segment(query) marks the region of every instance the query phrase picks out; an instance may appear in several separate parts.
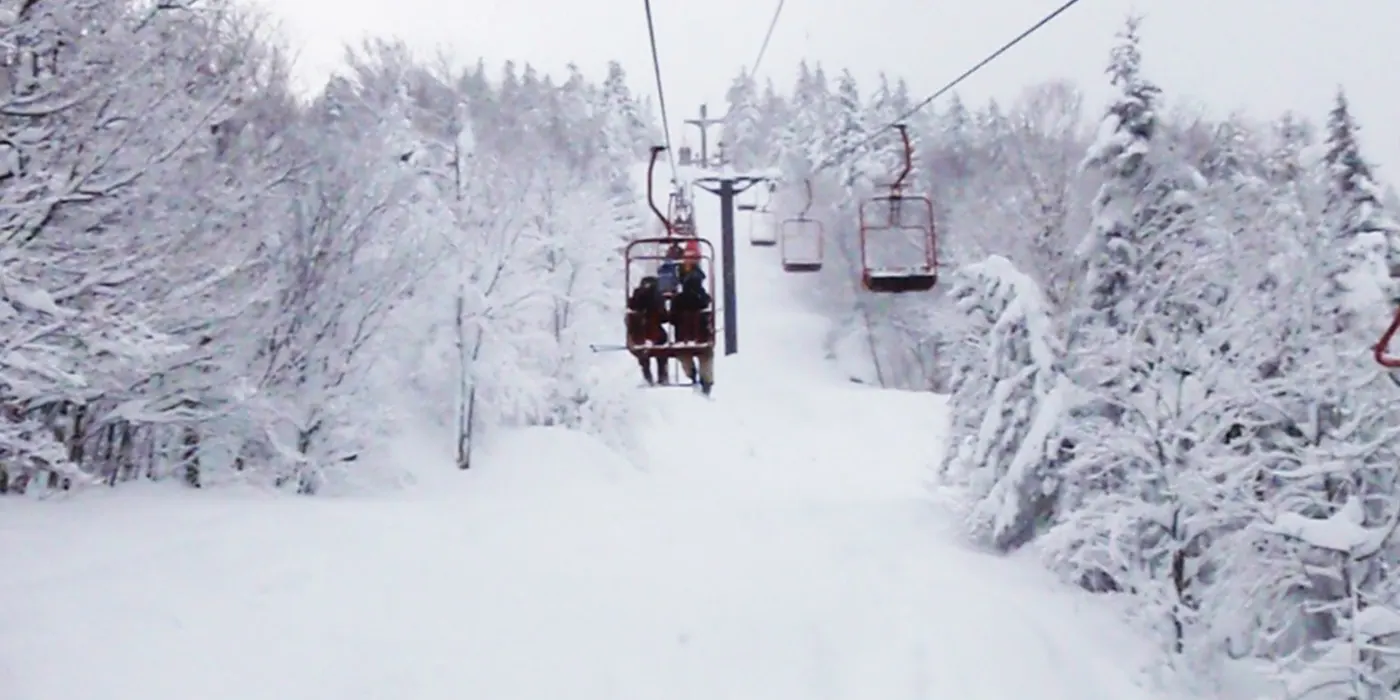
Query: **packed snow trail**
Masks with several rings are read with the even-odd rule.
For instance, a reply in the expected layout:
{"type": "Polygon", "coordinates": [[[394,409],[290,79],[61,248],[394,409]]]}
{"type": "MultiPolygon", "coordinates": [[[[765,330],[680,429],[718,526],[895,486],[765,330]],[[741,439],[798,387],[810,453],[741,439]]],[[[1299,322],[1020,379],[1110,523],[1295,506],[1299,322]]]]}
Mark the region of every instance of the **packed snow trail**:
{"type": "MultiPolygon", "coordinates": [[[[789,297],[773,248],[739,250],[742,353],[719,361],[713,401],[686,390],[646,390],[641,465],[632,464],[588,436],[544,427],[500,436],[483,449],[476,471],[455,474],[449,455],[405,442],[404,453],[438,476],[422,493],[361,499],[273,498],[226,489],[195,493],[167,485],[118,488],[110,496],[44,504],[0,499],[0,698],[7,700],[197,700],[726,699],[1140,700],[1147,696],[1132,683],[1134,638],[1097,619],[1032,568],[959,547],[945,519],[926,502],[924,481],[939,448],[943,406],[933,395],[882,391],[846,382],[822,357],[823,324],[789,297]]],[[[719,222],[712,197],[698,200],[701,229],[719,222]]]]}

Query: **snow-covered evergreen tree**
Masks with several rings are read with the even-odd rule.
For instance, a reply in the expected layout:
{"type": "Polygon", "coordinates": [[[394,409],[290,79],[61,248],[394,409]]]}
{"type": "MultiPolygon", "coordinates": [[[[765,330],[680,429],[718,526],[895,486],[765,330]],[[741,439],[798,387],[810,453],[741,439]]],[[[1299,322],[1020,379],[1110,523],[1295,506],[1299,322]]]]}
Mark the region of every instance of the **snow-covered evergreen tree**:
{"type": "Polygon", "coordinates": [[[1052,521],[1059,486],[1058,467],[1061,460],[1060,424],[1074,399],[1074,389],[1061,368],[1063,350],[1049,308],[1036,283],[999,255],[960,269],[953,275],[951,294],[964,318],[957,347],[950,405],[953,425],[943,467],[945,475],[968,487],[974,502],[969,524],[973,535],[999,550],[1012,550],[1027,543],[1052,521]]]}
{"type": "Polygon", "coordinates": [[[1147,620],[1163,628],[1163,647],[1180,654],[1194,638],[1204,569],[1222,483],[1220,471],[1229,463],[1225,435],[1240,409],[1238,392],[1253,361],[1251,345],[1239,345],[1240,328],[1223,308],[1233,295],[1228,282],[1237,276],[1224,238],[1198,215],[1197,194],[1202,178],[1159,142],[1156,87],[1142,77],[1136,20],[1130,20],[1111,62],[1109,74],[1121,93],[1110,107],[1085,165],[1101,170],[1102,185],[1093,205],[1095,216],[1083,253],[1087,264],[1086,283],[1074,309],[1070,374],[1086,393],[1065,433],[1073,451],[1064,466],[1059,519],[1044,541],[1054,565],[1087,588],[1131,591],[1140,597],[1147,620]]]}
{"type": "Polygon", "coordinates": [[[1385,210],[1381,202],[1382,192],[1360,150],[1357,126],[1344,93],[1339,91],[1327,121],[1326,152],[1323,160],[1327,171],[1327,197],[1323,215],[1326,228],[1326,246],[1343,254],[1331,257],[1336,265],[1329,273],[1331,297],[1336,300],[1337,329],[1376,334],[1387,317],[1386,308],[1400,299],[1390,273],[1400,276],[1400,226],[1385,210]]]}
{"type": "Polygon", "coordinates": [[[1331,515],[1321,516],[1285,511],[1258,525],[1260,531],[1294,544],[1292,566],[1280,581],[1269,582],[1275,590],[1287,585],[1313,590],[1322,595],[1307,606],[1307,613],[1314,618],[1313,623],[1332,632],[1307,652],[1301,649],[1284,662],[1283,673],[1288,697],[1303,700],[1379,700],[1392,698],[1400,677],[1400,607],[1396,605],[1397,585],[1377,561],[1393,550],[1393,539],[1400,515],[1392,500],[1389,513],[1363,505],[1361,496],[1350,496],[1331,515]]]}
{"type": "Polygon", "coordinates": [[[825,144],[822,140],[825,133],[823,127],[830,97],[824,72],[819,65],[813,68],[804,61],[800,64],[796,83],[793,89],[787,121],[780,129],[777,136],[781,168],[795,178],[806,178],[814,167],[825,160],[829,154],[824,151],[825,144]]]}
{"type": "Polygon", "coordinates": [[[1152,292],[1142,289],[1147,263],[1143,259],[1150,242],[1145,238],[1160,231],[1145,200],[1157,175],[1153,156],[1153,139],[1157,131],[1156,101],[1161,90],[1142,76],[1137,19],[1133,19],[1121,36],[1122,42],[1114,49],[1109,70],[1110,82],[1119,92],[1100,125],[1098,137],[1084,162],[1085,167],[1100,169],[1104,183],[1093,203],[1095,218],[1089,235],[1080,246],[1080,255],[1087,267],[1081,293],[1085,308],[1075,319],[1073,334],[1077,342],[1105,342],[1104,333],[1122,337],[1131,334],[1135,318],[1140,315],[1143,295],[1152,292]]]}
{"type": "Polygon", "coordinates": [[[639,157],[653,140],[648,138],[652,129],[642,117],[640,107],[628,87],[626,72],[618,62],[610,61],[607,76],[599,91],[598,113],[604,117],[601,148],[606,152],[620,157],[627,153],[631,158],[639,157]]]}
{"type": "Polygon", "coordinates": [[[868,162],[867,134],[864,123],[865,106],[862,102],[854,76],[848,71],[843,71],[838,78],[824,131],[827,141],[824,151],[831,154],[841,154],[841,162],[837,169],[838,180],[846,190],[847,198],[861,194],[856,185],[863,181],[868,162]]]}
{"type": "MultiPolygon", "coordinates": [[[[529,350],[471,370],[495,382],[482,396],[481,421],[561,421],[599,432],[620,431],[627,399],[608,392],[592,356],[577,349],[594,328],[614,329],[616,243],[629,233],[635,137],[620,151],[594,147],[608,123],[650,128],[625,92],[625,77],[614,71],[610,104],[601,89],[576,75],[562,85],[530,66],[510,66],[493,86],[482,64],[466,70],[422,63],[400,42],[370,40],[347,52],[345,70],[308,104],[293,97],[285,52],[265,42],[246,14],[218,0],[148,4],[58,0],[24,4],[0,32],[17,51],[0,76],[0,102],[52,105],[45,113],[10,109],[0,123],[5,140],[0,198],[13,235],[0,241],[0,345],[0,491],[174,475],[196,487],[231,478],[278,481],[309,491],[364,474],[364,455],[395,429],[409,380],[447,327],[454,295],[424,293],[418,283],[439,283],[454,266],[453,243],[486,273],[499,267],[508,248],[482,230],[529,242],[510,263],[515,279],[546,283],[527,305],[511,304],[510,290],[494,290],[494,330],[529,350]],[[469,117],[481,150],[494,156],[464,176],[460,124],[469,117]],[[535,223],[519,209],[553,198],[556,210],[535,223]],[[463,218],[465,195],[477,186],[495,193],[477,198],[474,217],[463,218]]],[[[451,403],[424,391],[414,408],[449,417],[451,403]]]]}
{"type": "Polygon", "coordinates": [[[726,94],[727,110],[719,138],[725,145],[725,151],[733,165],[740,170],[765,167],[770,151],[766,120],[760,108],[757,85],[753,78],[744,72],[735,78],[726,94]]]}
{"type": "MultiPolygon", "coordinates": [[[[1023,511],[1034,482],[997,477],[1019,447],[1024,418],[1038,403],[1029,387],[989,415],[987,398],[996,386],[1034,387],[1038,378],[1012,383],[1014,363],[988,364],[988,347],[1020,347],[1012,310],[1019,307],[960,273],[948,277],[955,294],[910,299],[866,296],[852,280],[860,250],[855,243],[855,206],[872,180],[886,181],[899,164],[894,131],[868,131],[891,121],[908,101],[891,78],[864,88],[872,97],[852,119],[841,95],[861,92],[811,65],[800,66],[790,95],[764,95],[761,112],[779,132],[780,162],[794,181],[831,156],[843,125],[860,124],[866,131],[867,166],[854,178],[851,164],[839,157],[814,179],[817,214],[832,232],[829,261],[807,298],[835,320],[829,349],[846,362],[858,355],[874,369],[851,369],[853,378],[893,386],[940,388],[953,370],[953,437],[943,475],[972,496],[971,531],[989,545],[1012,546],[1034,536],[1054,567],[1088,589],[1124,592],[1176,662],[1201,673],[1218,666],[1221,651],[1287,661],[1345,638],[1304,609],[1338,601],[1336,590],[1294,577],[1306,546],[1265,527],[1281,511],[1328,519],[1359,493],[1368,526],[1385,522],[1391,437],[1384,426],[1398,422],[1393,390],[1365,354],[1392,307],[1385,267],[1389,217],[1355,144],[1355,118],[1333,119],[1324,149],[1307,119],[1292,114],[1266,125],[1236,115],[1220,121],[1173,106],[1144,75],[1136,21],[1129,24],[1108,71],[1118,95],[1091,144],[1079,127],[1077,90],[1067,85],[1037,86],[1011,108],[949,100],[936,115],[909,118],[916,154],[914,189],[928,190],[937,205],[942,261],[967,273],[1000,255],[1040,284],[1048,323],[1067,332],[1060,370],[1075,396],[1058,423],[1054,497],[1023,511]],[[1066,239],[1087,232],[1078,251],[1066,239]]],[[[1367,563],[1384,572],[1400,554],[1389,544],[1367,563]]],[[[783,206],[800,205],[785,187],[783,206]]]]}

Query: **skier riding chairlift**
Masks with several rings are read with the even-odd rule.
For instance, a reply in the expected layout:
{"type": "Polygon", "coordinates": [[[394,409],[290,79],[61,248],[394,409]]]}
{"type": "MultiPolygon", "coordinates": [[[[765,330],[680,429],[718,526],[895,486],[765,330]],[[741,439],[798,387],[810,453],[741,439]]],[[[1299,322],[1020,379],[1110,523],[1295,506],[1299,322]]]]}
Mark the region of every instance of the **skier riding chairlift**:
{"type": "Polygon", "coordinates": [[[629,345],[636,346],[632,353],[638,362],[644,379],[651,386],[658,381],[662,384],[668,383],[667,364],[664,356],[655,356],[656,375],[652,370],[652,357],[642,347],[667,345],[669,338],[663,324],[667,316],[666,303],[657,286],[657,279],[653,277],[643,277],[628,299],[626,321],[626,328],[629,345]]]}
{"type": "Polygon", "coordinates": [[[693,357],[681,358],[683,371],[692,382],[700,385],[704,393],[708,395],[713,385],[714,339],[712,329],[713,309],[713,299],[705,287],[706,275],[699,265],[698,256],[688,255],[682,260],[680,267],[681,291],[671,300],[670,315],[676,344],[710,345],[697,351],[693,357]]]}

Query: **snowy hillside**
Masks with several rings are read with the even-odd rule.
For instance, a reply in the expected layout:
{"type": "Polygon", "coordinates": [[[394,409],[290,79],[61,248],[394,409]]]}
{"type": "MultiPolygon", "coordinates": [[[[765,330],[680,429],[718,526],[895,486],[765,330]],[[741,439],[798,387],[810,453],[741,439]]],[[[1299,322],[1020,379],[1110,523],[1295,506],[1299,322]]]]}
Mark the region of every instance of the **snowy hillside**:
{"type": "MultiPolygon", "coordinates": [[[[771,249],[744,248],[739,254],[743,353],[719,361],[713,401],[683,389],[647,391],[642,462],[634,465],[583,434],[542,427],[495,437],[469,474],[453,471],[450,458],[405,441],[403,456],[420,460],[426,488],[402,496],[350,499],[273,498],[224,490],[196,492],[140,484],[67,503],[6,502],[0,516],[0,696],[8,700],[198,700],[402,698],[901,698],[1131,700],[1139,697],[1133,639],[1029,568],[968,550],[927,500],[924,481],[937,456],[944,401],[937,395],[876,390],[844,381],[821,357],[822,320],[797,308],[771,249]]],[[[719,218],[714,197],[697,199],[701,235],[712,235],[719,218]]]]}
{"type": "MultiPolygon", "coordinates": [[[[1090,88],[1055,80],[998,101],[969,102],[962,83],[923,97],[896,63],[872,81],[815,53],[796,65],[744,68],[710,104],[725,115],[701,142],[699,162],[786,180],[744,199],[824,228],[821,265],[783,274],[776,249],[747,246],[758,217],[739,214],[738,299],[722,316],[741,352],[704,365],[703,389],[647,389],[623,343],[624,243],[658,227],[637,197],[638,156],[652,144],[695,137],[662,104],[686,59],[647,34],[652,61],[630,76],[627,47],[596,76],[583,60],[551,75],[539,65],[424,53],[404,42],[366,37],[310,95],[289,80],[293,50],[231,0],[21,2],[1,26],[9,70],[1,88],[0,234],[0,700],[635,697],[1109,699],[1217,691],[1227,700],[1381,700],[1400,688],[1400,393],[1388,354],[1400,352],[1400,201],[1368,158],[1375,146],[1345,89],[1264,121],[1193,104],[1160,85],[1136,16],[1125,21],[1105,59],[1113,100],[1095,111],[1090,88]],[[938,263],[937,285],[914,294],[871,294],[860,279],[920,260],[938,263]],[[862,206],[887,188],[927,196],[928,205],[862,206]]],[[[717,238],[716,198],[694,188],[701,233],[717,238]]]]}

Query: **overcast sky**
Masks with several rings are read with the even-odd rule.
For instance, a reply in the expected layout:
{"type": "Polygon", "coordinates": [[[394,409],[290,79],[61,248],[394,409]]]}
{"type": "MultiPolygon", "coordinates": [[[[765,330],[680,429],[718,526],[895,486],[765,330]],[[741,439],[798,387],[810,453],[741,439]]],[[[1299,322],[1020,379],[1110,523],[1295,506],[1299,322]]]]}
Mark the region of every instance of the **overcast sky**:
{"type": "MultiPolygon", "coordinates": [[[[1026,85],[1052,78],[1073,78],[1085,88],[1097,108],[1109,93],[1102,73],[1115,32],[1130,11],[1144,14],[1145,71],[1175,100],[1193,100],[1218,113],[1240,110],[1264,118],[1292,108],[1321,119],[1339,83],[1345,86],[1363,128],[1363,148],[1388,182],[1400,180],[1400,52],[1394,43],[1400,23],[1400,3],[1395,0],[1085,0],[963,84],[958,91],[967,99],[1012,98],[1026,85]]],[[[466,60],[529,62],[544,72],[561,72],[570,61],[598,76],[610,58],[622,61],[637,92],[655,94],[642,0],[256,0],[268,6],[299,53],[298,71],[303,80],[318,84],[338,63],[342,43],[368,35],[396,36],[427,52],[444,47],[466,60]]],[[[850,68],[864,83],[882,71],[905,77],[919,95],[929,94],[1064,1],[1060,0],[787,0],[759,74],[790,86],[798,60],[820,61],[830,68],[850,68]]],[[[710,101],[712,115],[722,111],[724,89],[740,67],[753,62],[777,0],[653,0],[665,93],[675,140],[683,137],[674,122],[693,115],[700,102],[710,101]]],[[[688,126],[687,141],[696,142],[696,131],[688,126]]]]}

